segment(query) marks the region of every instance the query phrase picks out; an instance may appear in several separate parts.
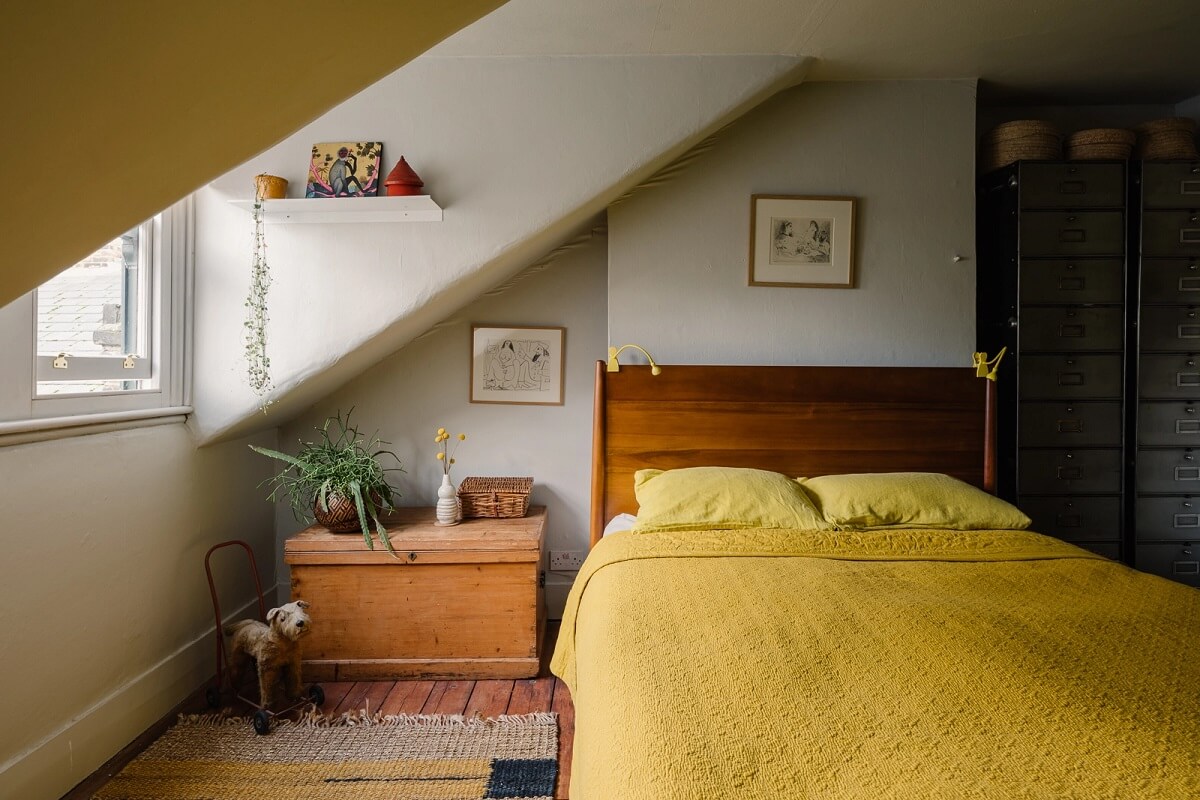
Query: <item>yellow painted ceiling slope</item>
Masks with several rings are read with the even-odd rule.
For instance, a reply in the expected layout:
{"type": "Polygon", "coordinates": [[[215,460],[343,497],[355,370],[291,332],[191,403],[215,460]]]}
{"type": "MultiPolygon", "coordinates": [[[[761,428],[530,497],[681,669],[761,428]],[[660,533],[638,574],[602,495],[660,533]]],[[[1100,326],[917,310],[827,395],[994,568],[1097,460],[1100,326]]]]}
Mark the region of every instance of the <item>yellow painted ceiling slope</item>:
{"type": "MultiPolygon", "coordinates": [[[[259,152],[500,5],[501,0],[107,0],[42,0],[7,9],[0,49],[0,143],[6,184],[0,194],[0,306],[8,303],[115,236],[259,152]]],[[[347,129],[347,139],[367,133],[347,129]]]]}

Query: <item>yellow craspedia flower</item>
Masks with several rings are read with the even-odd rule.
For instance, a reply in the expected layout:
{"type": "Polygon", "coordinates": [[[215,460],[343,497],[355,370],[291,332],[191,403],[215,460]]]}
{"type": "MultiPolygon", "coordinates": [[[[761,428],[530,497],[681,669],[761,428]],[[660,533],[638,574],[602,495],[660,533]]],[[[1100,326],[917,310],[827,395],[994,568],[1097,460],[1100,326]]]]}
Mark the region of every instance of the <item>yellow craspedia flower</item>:
{"type": "Polygon", "coordinates": [[[439,428],[437,431],[437,435],[441,436],[446,434],[446,429],[444,428],[439,428]]]}
{"type": "Polygon", "coordinates": [[[460,433],[457,438],[461,441],[465,441],[466,437],[466,433],[460,433]]]}
{"type": "Polygon", "coordinates": [[[435,436],[435,443],[439,443],[442,441],[441,436],[437,436],[436,438],[435,436]]]}
{"type": "Polygon", "coordinates": [[[456,459],[452,458],[450,460],[451,465],[452,464],[456,463],[456,459]]]}
{"type": "Polygon", "coordinates": [[[442,452],[437,452],[436,456],[438,460],[442,460],[445,458],[445,454],[442,452]]]}

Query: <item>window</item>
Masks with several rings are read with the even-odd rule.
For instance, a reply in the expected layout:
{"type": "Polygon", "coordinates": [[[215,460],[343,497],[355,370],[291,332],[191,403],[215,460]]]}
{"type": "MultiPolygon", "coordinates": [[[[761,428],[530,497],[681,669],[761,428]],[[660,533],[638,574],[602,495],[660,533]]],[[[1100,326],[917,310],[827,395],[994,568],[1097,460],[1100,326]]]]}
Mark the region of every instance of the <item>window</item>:
{"type": "Polygon", "coordinates": [[[187,404],[187,367],[184,350],[191,239],[191,202],[187,199],[116,238],[42,285],[22,303],[0,310],[0,316],[21,314],[33,331],[26,408],[5,408],[0,419],[63,417],[115,412],[141,412],[164,408],[179,409],[187,404]]]}
{"type": "Polygon", "coordinates": [[[153,289],[152,248],[157,220],[148,221],[117,238],[41,286],[36,292],[36,396],[154,390],[159,376],[153,374],[150,334],[154,324],[153,306],[150,300],[153,289]]]}

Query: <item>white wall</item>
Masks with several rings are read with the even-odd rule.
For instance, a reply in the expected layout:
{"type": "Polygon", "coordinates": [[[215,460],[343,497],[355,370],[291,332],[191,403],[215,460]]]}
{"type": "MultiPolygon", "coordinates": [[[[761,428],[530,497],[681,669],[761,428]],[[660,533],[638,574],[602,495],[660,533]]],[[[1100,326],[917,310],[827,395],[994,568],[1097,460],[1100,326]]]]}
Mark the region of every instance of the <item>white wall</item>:
{"type": "Polygon", "coordinates": [[[1174,109],[1174,115],[1188,117],[1200,120],[1200,95],[1195,96],[1181,101],[1177,103],[1174,109]]]}
{"type": "Polygon", "coordinates": [[[969,364],[974,342],[974,161],[975,83],[967,81],[940,82],[812,83],[787,90],[745,116],[721,136],[713,148],[665,183],[639,192],[609,210],[609,331],[613,343],[636,342],[648,348],[659,363],[914,365],[933,366],[969,364]],[[857,197],[857,289],[814,289],[747,286],[750,195],[757,193],[793,195],[841,195],[857,197]]]}
{"type": "Polygon", "coordinates": [[[267,235],[273,274],[269,352],[280,405],[271,413],[283,418],[300,411],[568,237],[626,189],[720,125],[801,77],[807,60],[781,56],[668,56],[650,57],[419,59],[334,109],[262,155],[213,182],[197,199],[197,373],[221,377],[220,382],[195,384],[196,428],[206,440],[268,425],[245,385],[241,322],[248,277],[251,217],[226,201],[252,196],[252,175],[265,171],[291,179],[291,196],[302,196],[311,144],[324,141],[382,140],[385,174],[403,154],[446,212],[442,224],[269,225],[267,235]]]}
{"type": "MultiPolygon", "coordinates": [[[[467,476],[534,476],[533,504],[548,506],[548,548],[587,551],[592,409],[594,363],[606,353],[605,300],[606,240],[601,232],[562,253],[541,271],[533,270],[501,294],[482,297],[424,337],[419,338],[314,405],[307,413],[280,429],[279,443],[293,452],[299,439],[312,439],[313,429],[328,416],[354,408],[354,418],[365,433],[377,432],[401,458],[406,474],[396,475],[404,506],[433,505],[442,476],[433,439],[439,426],[469,437],[460,447],[452,476],[456,482],[467,476]],[[561,407],[469,404],[468,392],[470,324],[566,326],[565,403],[561,407]]],[[[572,575],[548,575],[547,598],[551,616],[559,618],[572,575]]],[[[284,540],[300,528],[288,508],[280,506],[277,519],[281,590],[288,578],[282,559],[284,540]]]]}
{"type": "MultiPolygon", "coordinates": [[[[212,608],[202,562],[210,545],[231,538],[247,539],[253,545],[266,588],[274,584],[272,509],[257,486],[269,470],[241,441],[197,451],[185,426],[176,424],[0,448],[0,526],[4,534],[4,556],[0,561],[0,733],[0,798],[35,800],[60,797],[197,688],[215,670],[212,608]]],[[[231,556],[215,562],[225,614],[238,610],[254,595],[243,559],[231,556]]],[[[271,445],[273,433],[252,440],[271,445]]]]}

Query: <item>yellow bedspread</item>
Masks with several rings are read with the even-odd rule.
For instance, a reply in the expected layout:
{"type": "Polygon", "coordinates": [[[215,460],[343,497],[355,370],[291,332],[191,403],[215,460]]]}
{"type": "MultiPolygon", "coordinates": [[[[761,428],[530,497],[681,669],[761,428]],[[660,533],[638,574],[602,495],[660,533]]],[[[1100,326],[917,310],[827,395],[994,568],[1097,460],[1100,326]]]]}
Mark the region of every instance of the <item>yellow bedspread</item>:
{"type": "Polygon", "coordinates": [[[571,800],[805,798],[1200,798],[1200,592],[1129,569],[1048,537],[1019,531],[893,531],[860,533],[750,530],[694,533],[620,533],[604,539],[588,556],[569,598],[551,668],[568,684],[577,707],[571,800]]]}

